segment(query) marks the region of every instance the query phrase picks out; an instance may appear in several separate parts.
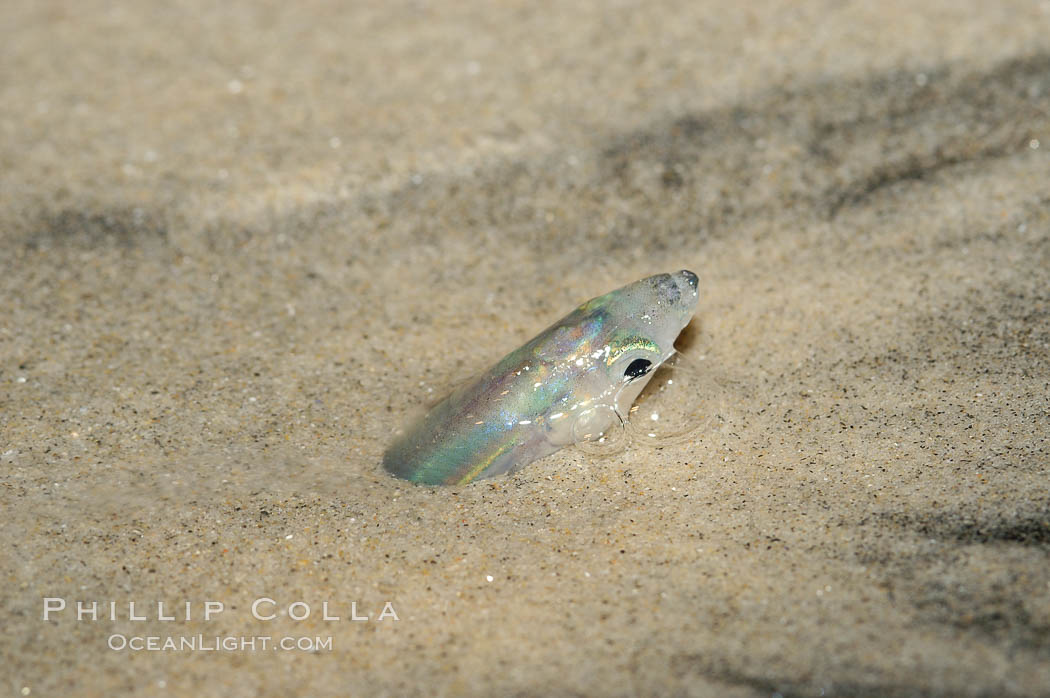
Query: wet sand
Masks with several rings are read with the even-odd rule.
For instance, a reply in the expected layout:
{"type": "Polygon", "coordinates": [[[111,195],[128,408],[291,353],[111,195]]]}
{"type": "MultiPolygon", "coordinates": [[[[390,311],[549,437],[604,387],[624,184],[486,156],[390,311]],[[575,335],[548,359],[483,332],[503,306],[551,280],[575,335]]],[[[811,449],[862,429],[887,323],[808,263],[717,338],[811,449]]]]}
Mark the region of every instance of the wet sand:
{"type": "Polygon", "coordinates": [[[359,9],[324,2],[203,4],[18,3],[0,23],[0,285],[0,484],[4,626],[0,648],[4,690],[11,694],[286,695],[294,693],[371,695],[1050,696],[1050,455],[1047,443],[1050,385],[1050,4],[1026,2],[660,4],[406,3],[359,9]],[[701,305],[680,346],[708,377],[680,396],[714,416],[687,440],[600,457],[567,448],[507,478],[454,488],[419,488],[387,477],[379,463],[394,430],[443,388],[482,369],[584,300],[649,274],[683,268],[700,274],[701,305]],[[113,637],[331,638],[317,651],[111,651],[113,637]],[[76,601],[99,602],[99,621],[76,620],[76,601]],[[46,597],[68,605],[42,620],[46,597]],[[225,605],[205,622],[206,601],[225,605]]]}

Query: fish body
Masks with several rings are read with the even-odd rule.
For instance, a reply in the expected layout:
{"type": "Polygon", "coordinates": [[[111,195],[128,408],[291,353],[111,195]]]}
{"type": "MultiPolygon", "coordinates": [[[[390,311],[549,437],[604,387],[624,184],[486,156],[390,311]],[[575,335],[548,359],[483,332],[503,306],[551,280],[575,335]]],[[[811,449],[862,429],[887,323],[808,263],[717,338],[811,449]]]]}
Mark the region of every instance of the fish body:
{"type": "Polygon", "coordinates": [[[384,468],[394,475],[421,484],[461,484],[510,472],[575,442],[593,438],[626,417],[632,403],[648,381],[654,370],[674,353],[673,342],[691,318],[698,301],[697,276],[684,269],[676,273],[651,276],[584,303],[575,310],[508,355],[475,380],[453,391],[394,441],[384,454],[384,468]]]}

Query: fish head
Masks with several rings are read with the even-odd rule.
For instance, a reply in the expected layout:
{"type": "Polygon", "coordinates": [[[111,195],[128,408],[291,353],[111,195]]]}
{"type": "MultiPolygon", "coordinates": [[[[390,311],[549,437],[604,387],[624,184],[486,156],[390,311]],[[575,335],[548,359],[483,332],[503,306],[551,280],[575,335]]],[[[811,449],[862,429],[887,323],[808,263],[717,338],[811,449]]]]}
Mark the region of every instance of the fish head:
{"type": "Polygon", "coordinates": [[[552,436],[553,440],[563,442],[577,441],[602,431],[619,420],[625,421],[632,404],[659,366],[674,354],[674,341],[692,318],[698,302],[698,278],[692,271],[683,270],[648,277],[586,302],[563,321],[559,353],[563,359],[562,372],[571,374],[572,391],[565,401],[572,411],[552,436]]]}
{"type": "MultiPolygon", "coordinates": [[[[579,309],[585,314],[601,315],[602,331],[595,337],[596,343],[604,342],[609,351],[605,358],[608,366],[620,368],[624,361],[648,360],[657,365],[674,353],[673,342],[691,319],[698,303],[698,277],[691,271],[683,270],[678,272],[659,274],[645,278],[587,302],[579,309]]],[[[622,376],[636,377],[641,368],[640,363],[628,371],[629,364],[624,366],[622,376]]]]}

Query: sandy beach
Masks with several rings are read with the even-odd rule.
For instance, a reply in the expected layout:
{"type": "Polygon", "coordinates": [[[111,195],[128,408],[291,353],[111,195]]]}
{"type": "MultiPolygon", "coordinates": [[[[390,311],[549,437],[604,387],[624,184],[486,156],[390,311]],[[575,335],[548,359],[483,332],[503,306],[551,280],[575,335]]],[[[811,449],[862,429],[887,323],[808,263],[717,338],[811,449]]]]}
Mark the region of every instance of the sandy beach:
{"type": "Polygon", "coordinates": [[[538,3],[113,2],[13,2],[0,21],[0,526],[4,540],[0,687],[7,695],[366,696],[1050,696],[1050,2],[970,2],[538,3]],[[661,408],[704,415],[688,436],[599,454],[570,447],[503,478],[457,487],[420,487],[389,477],[380,462],[396,430],[445,390],[482,370],[585,300],[645,276],[687,268],[699,275],[700,305],[678,344],[690,368],[661,408]]]}

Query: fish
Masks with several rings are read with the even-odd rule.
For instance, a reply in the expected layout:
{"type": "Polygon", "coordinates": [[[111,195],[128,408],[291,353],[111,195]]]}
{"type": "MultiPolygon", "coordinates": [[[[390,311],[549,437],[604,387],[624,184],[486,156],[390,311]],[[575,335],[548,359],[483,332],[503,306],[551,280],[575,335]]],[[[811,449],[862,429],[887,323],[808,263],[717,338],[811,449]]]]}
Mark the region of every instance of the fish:
{"type": "Polygon", "coordinates": [[[459,485],[512,472],[576,442],[599,439],[608,429],[625,424],[631,406],[658,367],[675,353],[674,341],[692,318],[699,300],[698,275],[687,270],[650,276],[587,301],[492,366],[485,373],[455,389],[396,437],[383,454],[383,467],[389,474],[422,485],[459,485]]]}

